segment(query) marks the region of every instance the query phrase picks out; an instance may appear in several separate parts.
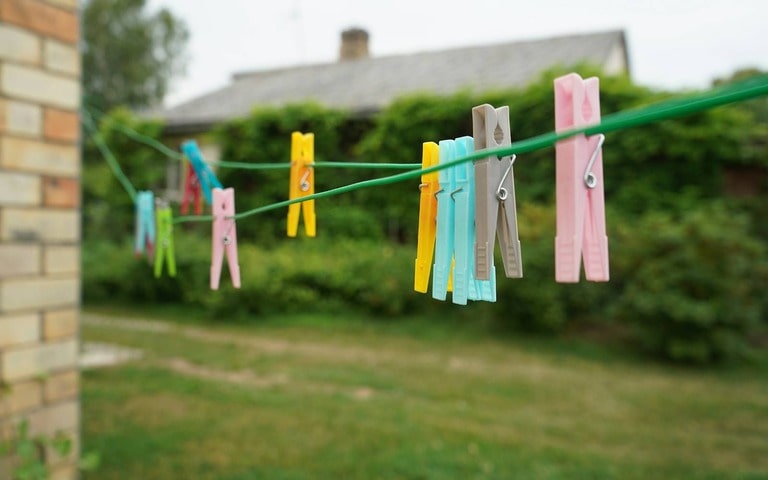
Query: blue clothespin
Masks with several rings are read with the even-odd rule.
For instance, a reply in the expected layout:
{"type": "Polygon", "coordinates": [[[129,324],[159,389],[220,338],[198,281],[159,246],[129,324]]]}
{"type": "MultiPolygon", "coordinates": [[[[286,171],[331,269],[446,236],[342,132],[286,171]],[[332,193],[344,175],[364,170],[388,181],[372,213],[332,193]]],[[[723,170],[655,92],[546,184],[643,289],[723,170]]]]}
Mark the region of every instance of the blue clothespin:
{"type": "Polygon", "coordinates": [[[147,250],[150,256],[152,256],[153,248],[155,243],[156,231],[154,213],[155,202],[153,193],[150,191],[138,191],[135,204],[136,214],[135,242],[134,249],[135,255],[139,257],[147,250]]]}
{"type": "MultiPolygon", "coordinates": [[[[445,300],[450,287],[452,264],[454,248],[454,224],[455,220],[454,209],[454,201],[451,196],[455,189],[454,174],[454,168],[446,168],[438,171],[439,189],[436,194],[438,204],[437,208],[435,252],[435,263],[433,269],[433,282],[432,297],[439,300],[445,300]]],[[[439,142],[439,159],[438,164],[444,164],[454,157],[454,140],[444,140],[439,142]]]]}
{"type": "MultiPolygon", "coordinates": [[[[495,270],[492,265],[488,280],[481,281],[476,279],[474,273],[475,268],[474,247],[476,238],[475,215],[475,185],[474,166],[472,162],[467,162],[454,167],[455,193],[452,194],[455,204],[454,256],[455,262],[453,277],[453,303],[465,305],[468,299],[496,302],[495,270]]],[[[474,139],[470,136],[466,136],[456,139],[452,157],[448,161],[467,156],[474,152],[474,139]]]]}
{"type": "MultiPolygon", "coordinates": [[[[436,194],[438,204],[437,209],[437,228],[435,248],[435,261],[433,277],[433,299],[446,300],[448,291],[453,291],[452,299],[453,303],[466,305],[468,300],[496,301],[495,270],[492,269],[489,280],[480,281],[475,278],[474,248],[476,235],[475,220],[475,188],[474,165],[470,162],[438,171],[439,189],[436,194]]],[[[474,152],[474,142],[472,137],[462,137],[456,140],[444,140],[439,143],[439,164],[444,164],[474,152]]]]}
{"type": "Polygon", "coordinates": [[[198,178],[205,198],[208,204],[212,204],[212,188],[223,188],[222,185],[205,161],[195,140],[187,140],[181,145],[181,149],[184,154],[189,160],[198,178]]]}

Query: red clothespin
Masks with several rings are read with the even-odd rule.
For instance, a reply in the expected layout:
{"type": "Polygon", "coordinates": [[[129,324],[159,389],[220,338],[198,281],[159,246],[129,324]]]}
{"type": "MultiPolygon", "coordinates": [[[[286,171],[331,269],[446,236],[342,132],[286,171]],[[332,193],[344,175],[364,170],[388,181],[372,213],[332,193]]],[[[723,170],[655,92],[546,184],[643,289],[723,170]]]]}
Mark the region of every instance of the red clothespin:
{"type": "Polygon", "coordinates": [[[188,210],[190,199],[193,199],[194,203],[195,215],[202,215],[202,192],[199,180],[195,171],[191,163],[187,163],[187,170],[185,182],[185,187],[182,200],[181,213],[185,215],[188,213],[188,210]]]}
{"type": "Polygon", "coordinates": [[[212,192],[213,203],[212,208],[213,217],[212,232],[212,258],[210,284],[211,290],[218,290],[224,253],[226,253],[230,275],[235,288],[240,288],[240,274],[237,251],[237,241],[235,219],[235,201],[233,188],[222,189],[213,187],[212,192]]]}
{"type": "MultiPolygon", "coordinates": [[[[586,280],[604,282],[609,280],[608,247],[604,200],[604,182],[601,151],[604,138],[602,134],[589,137],[581,134],[556,143],[556,181],[557,229],[555,245],[556,282],[573,283],[579,282],[582,254],[586,280]]],[[[560,132],[600,123],[599,78],[593,77],[585,80],[573,73],[555,80],[555,131],[560,132]]]]}

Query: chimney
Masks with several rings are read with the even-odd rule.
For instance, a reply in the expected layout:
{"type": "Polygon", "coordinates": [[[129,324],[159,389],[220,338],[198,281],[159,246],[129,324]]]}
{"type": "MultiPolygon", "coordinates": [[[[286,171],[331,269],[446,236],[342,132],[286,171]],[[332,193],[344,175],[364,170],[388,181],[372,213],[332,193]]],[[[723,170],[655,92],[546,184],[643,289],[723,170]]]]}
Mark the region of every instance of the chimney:
{"type": "Polygon", "coordinates": [[[345,61],[363,59],[369,57],[368,43],[369,35],[367,31],[363,29],[354,27],[343,31],[341,35],[341,44],[340,48],[339,61],[345,61]]]}

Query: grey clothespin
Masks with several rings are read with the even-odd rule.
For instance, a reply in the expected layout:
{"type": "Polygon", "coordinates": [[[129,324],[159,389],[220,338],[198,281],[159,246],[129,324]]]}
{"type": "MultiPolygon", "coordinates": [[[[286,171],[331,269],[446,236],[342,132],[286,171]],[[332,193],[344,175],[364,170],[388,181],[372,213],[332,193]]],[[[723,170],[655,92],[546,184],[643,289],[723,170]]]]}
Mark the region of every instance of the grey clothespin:
{"type": "MultiPolygon", "coordinates": [[[[506,277],[511,278],[519,278],[523,277],[520,244],[518,233],[513,170],[514,156],[497,157],[492,155],[474,162],[475,174],[476,217],[475,272],[477,280],[488,280],[494,267],[493,262],[495,242],[494,233],[498,236],[506,277]]],[[[496,109],[488,103],[472,108],[473,134],[476,151],[509,146],[511,142],[509,111],[507,106],[496,109]]]]}

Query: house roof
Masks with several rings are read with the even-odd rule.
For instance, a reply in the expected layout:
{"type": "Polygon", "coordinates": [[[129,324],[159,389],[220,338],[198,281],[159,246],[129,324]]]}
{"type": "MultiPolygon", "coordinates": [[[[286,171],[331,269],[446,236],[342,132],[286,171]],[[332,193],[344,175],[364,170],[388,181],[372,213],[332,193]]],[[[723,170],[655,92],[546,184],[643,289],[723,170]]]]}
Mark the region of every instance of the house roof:
{"type": "Polygon", "coordinates": [[[418,53],[368,58],[324,64],[307,65],[271,70],[236,73],[230,85],[161,112],[169,132],[201,131],[218,122],[247,115],[254,106],[276,106],[311,100],[330,107],[345,109],[357,113],[369,113],[379,110],[401,95],[419,91],[427,91],[439,94],[450,94],[464,88],[481,91],[524,85],[532,80],[542,71],[553,66],[589,62],[603,67],[619,53],[623,70],[628,70],[624,33],[620,31],[603,32],[418,53]]]}

